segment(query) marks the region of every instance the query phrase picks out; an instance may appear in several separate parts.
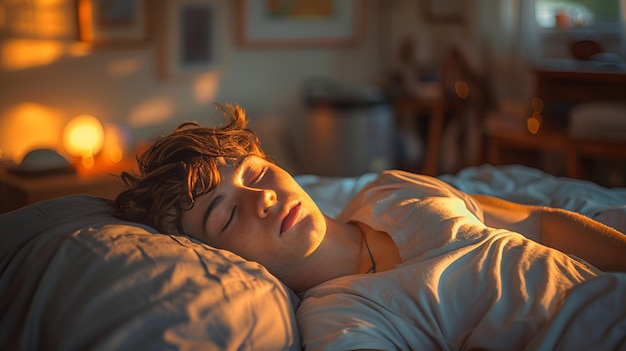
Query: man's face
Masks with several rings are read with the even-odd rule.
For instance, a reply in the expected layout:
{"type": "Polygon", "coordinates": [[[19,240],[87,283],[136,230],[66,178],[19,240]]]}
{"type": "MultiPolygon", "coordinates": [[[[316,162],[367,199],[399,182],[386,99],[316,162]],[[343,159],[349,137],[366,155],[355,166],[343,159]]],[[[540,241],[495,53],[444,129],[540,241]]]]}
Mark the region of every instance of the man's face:
{"type": "Polygon", "coordinates": [[[284,277],[298,267],[308,255],[315,251],[321,242],[326,232],[326,224],[324,216],[310,197],[295,181],[292,176],[281,168],[256,156],[249,156],[237,164],[224,164],[219,167],[221,181],[214,190],[197,198],[193,207],[182,215],[182,225],[185,233],[214,247],[228,250],[246,259],[261,263],[273,274],[279,278],[284,277]]]}

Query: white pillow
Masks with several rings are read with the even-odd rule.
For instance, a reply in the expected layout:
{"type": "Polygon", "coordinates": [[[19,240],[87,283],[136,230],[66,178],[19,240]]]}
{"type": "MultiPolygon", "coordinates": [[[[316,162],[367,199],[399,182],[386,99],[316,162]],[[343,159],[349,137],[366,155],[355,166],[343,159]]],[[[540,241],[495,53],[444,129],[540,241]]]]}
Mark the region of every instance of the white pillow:
{"type": "Polygon", "coordinates": [[[110,201],[85,195],[75,195],[41,202],[0,216],[0,331],[0,349],[42,349],[51,350],[90,349],[95,350],[134,349],[301,349],[288,290],[259,264],[246,261],[233,254],[194,242],[184,237],[160,234],[148,227],[120,220],[112,216],[110,201]]]}

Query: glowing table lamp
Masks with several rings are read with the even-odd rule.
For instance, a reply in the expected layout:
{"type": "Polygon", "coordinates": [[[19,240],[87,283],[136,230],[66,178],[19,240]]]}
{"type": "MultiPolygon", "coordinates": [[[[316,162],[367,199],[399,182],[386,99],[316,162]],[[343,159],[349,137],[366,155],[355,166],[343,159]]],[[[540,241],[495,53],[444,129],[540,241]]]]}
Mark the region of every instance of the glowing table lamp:
{"type": "Polygon", "coordinates": [[[63,143],[64,147],[69,154],[75,157],[80,157],[84,167],[88,169],[94,166],[94,158],[102,149],[104,142],[104,128],[100,121],[96,118],[90,115],[79,115],[70,120],[64,128],[63,133],[63,143]]]}

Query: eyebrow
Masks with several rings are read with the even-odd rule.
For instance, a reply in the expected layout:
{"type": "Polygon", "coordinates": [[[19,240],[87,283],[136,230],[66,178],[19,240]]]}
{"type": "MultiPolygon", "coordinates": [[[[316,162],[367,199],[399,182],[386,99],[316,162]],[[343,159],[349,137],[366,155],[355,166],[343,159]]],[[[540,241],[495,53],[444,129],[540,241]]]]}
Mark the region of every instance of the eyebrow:
{"type": "MultiPolygon", "coordinates": [[[[224,195],[216,195],[211,201],[207,207],[202,219],[202,226],[203,230],[206,230],[208,220],[212,212],[224,199],[224,195]]],[[[238,159],[233,165],[236,171],[250,155],[246,155],[238,159]]]]}

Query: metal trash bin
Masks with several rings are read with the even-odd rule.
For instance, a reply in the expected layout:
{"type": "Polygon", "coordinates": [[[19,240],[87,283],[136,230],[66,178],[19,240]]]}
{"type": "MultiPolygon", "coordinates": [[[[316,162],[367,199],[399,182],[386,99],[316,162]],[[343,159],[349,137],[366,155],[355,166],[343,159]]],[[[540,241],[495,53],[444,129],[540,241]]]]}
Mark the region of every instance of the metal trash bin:
{"type": "Polygon", "coordinates": [[[329,80],[317,80],[307,82],[304,87],[306,114],[304,124],[304,134],[308,152],[303,163],[304,172],[328,176],[355,176],[370,172],[379,172],[393,167],[395,159],[394,148],[395,118],[391,107],[378,87],[346,85],[329,80]]]}

